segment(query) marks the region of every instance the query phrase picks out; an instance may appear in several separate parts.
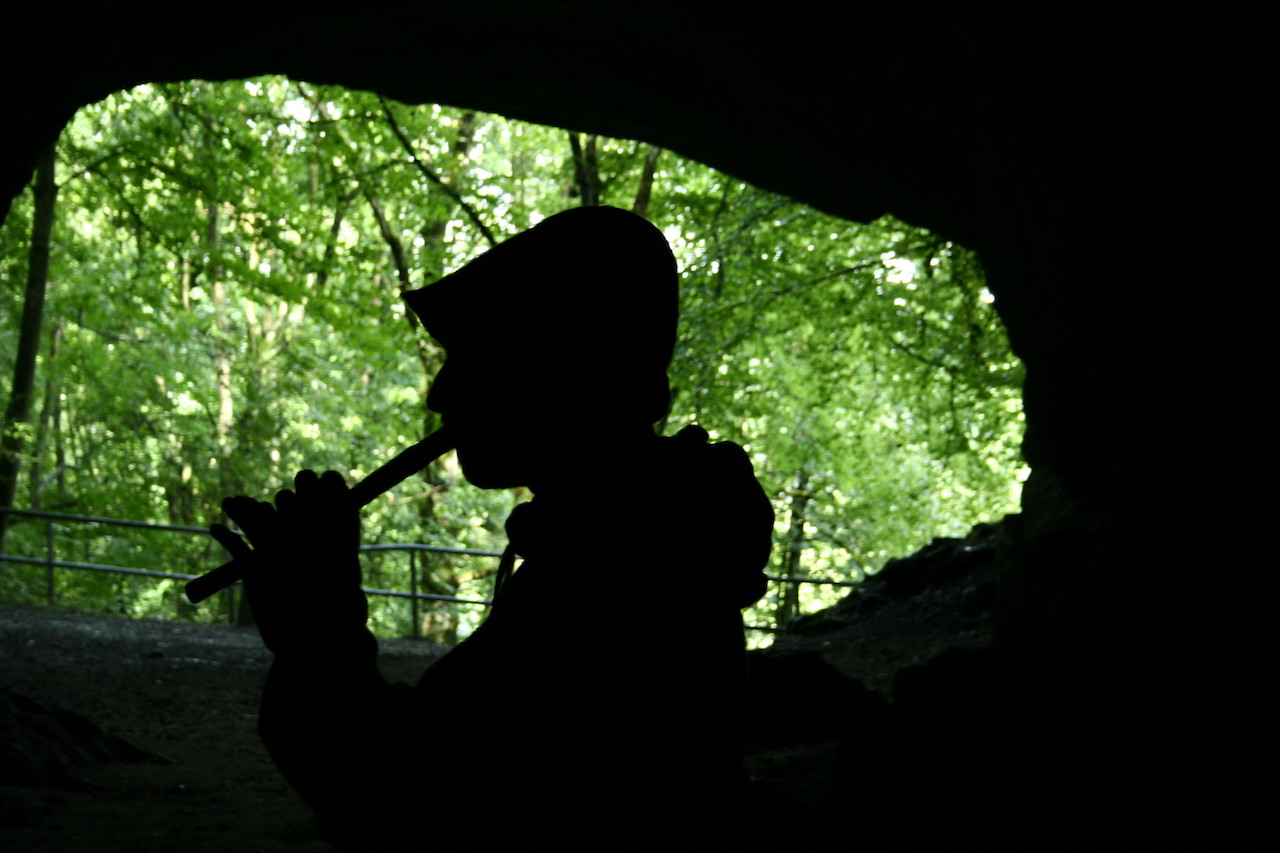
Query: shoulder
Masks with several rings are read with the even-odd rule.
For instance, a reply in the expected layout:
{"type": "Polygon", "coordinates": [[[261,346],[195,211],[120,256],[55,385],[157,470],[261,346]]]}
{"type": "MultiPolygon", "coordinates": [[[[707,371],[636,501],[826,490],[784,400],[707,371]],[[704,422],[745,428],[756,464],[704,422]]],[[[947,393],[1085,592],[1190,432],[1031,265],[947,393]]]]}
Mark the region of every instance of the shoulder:
{"type": "Polygon", "coordinates": [[[772,507],[756,477],[752,461],[744,449],[736,443],[726,441],[709,443],[709,434],[700,426],[690,425],[668,440],[672,460],[684,476],[687,484],[705,496],[709,492],[739,509],[748,504],[754,504],[758,515],[766,511],[772,523],[772,507]]]}
{"type": "Polygon", "coordinates": [[[672,454],[682,463],[704,469],[711,473],[718,473],[739,478],[749,477],[754,481],[754,473],[751,462],[744,449],[735,443],[727,441],[710,443],[708,432],[694,423],[686,427],[674,436],[664,439],[672,454]]]}

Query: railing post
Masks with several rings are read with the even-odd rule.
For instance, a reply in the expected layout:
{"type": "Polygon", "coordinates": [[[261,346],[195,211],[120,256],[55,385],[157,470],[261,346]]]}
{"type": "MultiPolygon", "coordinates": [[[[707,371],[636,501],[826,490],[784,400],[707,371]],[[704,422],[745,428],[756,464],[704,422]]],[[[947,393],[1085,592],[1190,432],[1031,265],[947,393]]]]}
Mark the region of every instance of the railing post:
{"type": "Polygon", "coordinates": [[[416,639],[421,639],[421,625],[419,615],[419,604],[417,584],[417,567],[416,550],[410,548],[409,552],[410,566],[410,577],[412,636],[416,639]]]}
{"type": "Polygon", "coordinates": [[[45,518],[46,546],[46,587],[47,605],[53,606],[55,599],[54,558],[53,519],[45,518]]]}

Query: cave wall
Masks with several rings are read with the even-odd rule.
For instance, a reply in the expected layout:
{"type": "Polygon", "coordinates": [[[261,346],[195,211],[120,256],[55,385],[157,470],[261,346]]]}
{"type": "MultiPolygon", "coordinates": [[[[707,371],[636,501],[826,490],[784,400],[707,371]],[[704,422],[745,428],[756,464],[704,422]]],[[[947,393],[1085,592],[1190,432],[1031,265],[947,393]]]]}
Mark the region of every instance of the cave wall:
{"type": "MultiPolygon", "coordinates": [[[[1171,433],[1171,402],[1186,395],[1186,377],[1171,358],[1177,327],[1151,320],[1152,303],[1167,286],[1143,255],[1143,244],[1160,227],[1162,167],[1144,153],[1169,139],[1162,111],[1167,95],[1134,48],[1129,26],[1084,7],[1042,3],[1013,17],[931,3],[846,3],[838,11],[817,3],[690,4],[659,0],[638,6],[545,0],[533,2],[383,4],[362,15],[330,16],[291,4],[261,1],[249,12],[180,12],[165,6],[126,16],[111,8],[76,14],[33,10],[6,28],[10,106],[0,147],[0,206],[26,187],[39,151],[79,106],[143,81],[234,78],[271,73],[377,91],[406,102],[441,102],[589,132],[644,139],[850,220],[869,221],[887,211],[979,251],[1014,347],[1026,364],[1027,455],[1035,473],[1024,504],[1028,530],[1037,536],[1065,529],[1115,546],[1082,550],[1066,585],[1011,584],[1024,602],[1054,602],[1074,618],[1090,610],[1089,579],[1140,584],[1149,567],[1132,552],[1174,505],[1159,475],[1168,466],[1152,435],[1171,433]]],[[[1020,631],[1049,633],[1040,620],[1028,619],[1020,631]]]]}

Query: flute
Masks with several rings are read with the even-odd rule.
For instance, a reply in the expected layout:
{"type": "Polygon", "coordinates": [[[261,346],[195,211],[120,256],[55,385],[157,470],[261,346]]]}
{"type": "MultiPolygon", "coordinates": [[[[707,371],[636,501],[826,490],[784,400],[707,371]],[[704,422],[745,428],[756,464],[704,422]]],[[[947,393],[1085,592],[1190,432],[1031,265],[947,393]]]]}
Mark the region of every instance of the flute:
{"type": "MultiPolygon", "coordinates": [[[[352,487],[348,493],[357,508],[361,508],[454,448],[453,438],[442,428],[398,454],[352,487]]],[[[185,584],[186,597],[193,603],[197,603],[243,579],[246,567],[238,560],[233,560],[185,584]]]]}

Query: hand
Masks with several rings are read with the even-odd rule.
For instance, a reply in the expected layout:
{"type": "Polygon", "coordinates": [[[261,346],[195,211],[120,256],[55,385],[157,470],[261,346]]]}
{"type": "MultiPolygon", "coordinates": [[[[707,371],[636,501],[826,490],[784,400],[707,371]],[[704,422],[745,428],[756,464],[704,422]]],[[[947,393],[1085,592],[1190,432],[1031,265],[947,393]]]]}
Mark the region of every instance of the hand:
{"type": "Polygon", "coordinates": [[[274,652],[313,645],[344,625],[363,628],[367,609],[360,587],[358,510],[340,474],[330,471],[320,477],[308,469],[295,476],[295,490],[283,490],[276,494],[275,505],[240,496],[223,501],[223,511],[245,531],[247,543],[222,525],[213,525],[210,532],[237,560],[246,563],[244,587],[264,641],[274,652]]]}

